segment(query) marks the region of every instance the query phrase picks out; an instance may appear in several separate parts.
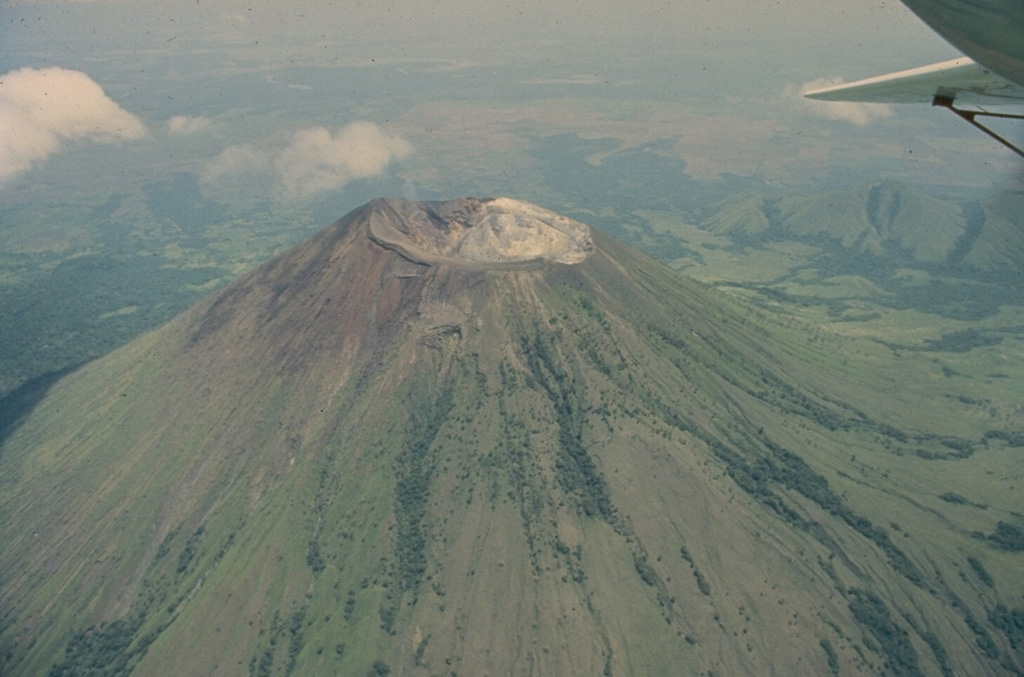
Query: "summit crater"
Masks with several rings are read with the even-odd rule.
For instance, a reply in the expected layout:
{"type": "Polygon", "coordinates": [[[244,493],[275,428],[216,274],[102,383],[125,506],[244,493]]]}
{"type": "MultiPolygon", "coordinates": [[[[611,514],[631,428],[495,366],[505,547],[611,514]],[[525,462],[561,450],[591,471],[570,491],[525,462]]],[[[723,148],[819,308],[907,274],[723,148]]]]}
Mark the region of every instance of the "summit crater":
{"type": "Polygon", "coordinates": [[[373,202],[374,216],[370,221],[370,236],[372,240],[417,262],[432,264],[436,263],[472,267],[517,267],[545,262],[576,264],[586,259],[594,249],[590,228],[584,224],[533,204],[505,197],[486,199],[462,198],[444,202],[414,202],[392,198],[383,198],[373,202]]]}

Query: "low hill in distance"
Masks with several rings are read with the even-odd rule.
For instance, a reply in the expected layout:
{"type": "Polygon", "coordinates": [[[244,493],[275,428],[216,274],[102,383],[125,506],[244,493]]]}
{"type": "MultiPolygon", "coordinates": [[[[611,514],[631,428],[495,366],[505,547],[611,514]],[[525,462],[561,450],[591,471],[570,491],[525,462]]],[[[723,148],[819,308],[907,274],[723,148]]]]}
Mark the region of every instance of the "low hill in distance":
{"type": "Polygon", "coordinates": [[[933,272],[986,279],[1017,271],[1024,248],[1021,216],[1024,212],[1024,193],[1002,192],[983,200],[967,201],[935,197],[893,180],[877,184],[816,195],[771,197],[749,192],[724,200],[709,210],[713,213],[698,225],[704,231],[729,236],[738,248],[760,247],[775,242],[800,242],[820,248],[831,269],[862,274],[880,281],[895,268],[916,267],[933,272]]]}
{"type": "Polygon", "coordinates": [[[16,424],[7,426],[0,450],[0,672],[6,675],[132,674],[283,675],[799,674],[998,675],[1024,671],[1024,537],[1018,461],[1024,438],[1017,401],[966,399],[926,356],[908,355],[895,373],[893,352],[876,344],[810,331],[685,277],[565,216],[509,199],[420,203],[375,200],[201,301],[167,324],[54,382],[16,424]]]}
{"type": "Polygon", "coordinates": [[[700,225],[702,229],[735,237],[738,243],[746,245],[781,239],[805,240],[828,247],[837,246],[850,253],[878,259],[881,263],[898,260],[903,265],[939,266],[991,274],[1018,264],[1024,243],[1024,235],[1020,231],[1024,194],[1003,192],[984,200],[969,202],[937,198],[895,181],[888,181],[873,185],[816,195],[769,198],[753,193],[745,193],[719,203],[711,216],[700,225]]]}

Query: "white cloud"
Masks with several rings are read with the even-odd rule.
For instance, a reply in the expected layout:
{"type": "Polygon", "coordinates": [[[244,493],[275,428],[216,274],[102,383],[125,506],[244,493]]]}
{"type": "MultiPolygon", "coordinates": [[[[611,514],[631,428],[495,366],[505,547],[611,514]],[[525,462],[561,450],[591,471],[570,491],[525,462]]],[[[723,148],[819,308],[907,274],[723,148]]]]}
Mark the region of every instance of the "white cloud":
{"type": "Polygon", "coordinates": [[[271,159],[271,154],[267,148],[260,148],[253,144],[238,144],[227,148],[207,164],[203,172],[203,178],[208,182],[217,184],[224,188],[239,187],[267,182],[274,170],[271,159]]]}
{"type": "Polygon", "coordinates": [[[306,128],[282,137],[267,140],[254,144],[241,144],[228,147],[208,164],[204,173],[205,180],[226,186],[241,185],[243,179],[251,186],[270,180],[278,191],[291,198],[304,197],[323,192],[340,189],[352,180],[380,175],[392,162],[408,156],[412,151],[412,146],[402,138],[388,134],[374,123],[359,120],[333,132],[323,127],[306,128]]]}
{"type": "Polygon", "coordinates": [[[205,116],[180,116],[172,116],[167,122],[167,126],[169,133],[177,135],[191,134],[208,129],[212,123],[211,119],[205,116]]]}
{"type": "Polygon", "coordinates": [[[0,75],[0,182],[9,179],[60,150],[62,140],[82,139],[102,143],[142,138],[147,130],[138,118],[122,109],[103,92],[102,88],[85,73],[56,67],[40,69],[24,68],[0,75]]]}
{"type": "Polygon", "coordinates": [[[810,91],[842,83],[842,78],[819,78],[802,84],[798,87],[791,84],[786,85],[783,92],[783,98],[797,104],[802,111],[812,116],[837,121],[841,121],[862,127],[880,119],[891,117],[894,113],[893,108],[886,104],[824,101],[808,99],[803,95],[810,91]]]}

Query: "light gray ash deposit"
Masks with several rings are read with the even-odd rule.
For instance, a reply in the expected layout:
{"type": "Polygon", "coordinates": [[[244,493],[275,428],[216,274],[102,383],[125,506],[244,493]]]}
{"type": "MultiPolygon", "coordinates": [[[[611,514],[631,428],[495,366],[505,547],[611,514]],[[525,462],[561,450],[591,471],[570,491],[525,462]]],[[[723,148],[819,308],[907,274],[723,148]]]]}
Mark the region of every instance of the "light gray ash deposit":
{"type": "Polygon", "coordinates": [[[463,198],[446,202],[414,202],[390,198],[374,201],[373,208],[378,211],[370,221],[370,236],[374,241],[418,262],[489,267],[519,266],[544,262],[575,264],[585,260],[593,250],[590,228],[586,225],[530,203],[502,197],[487,199],[463,198]]]}

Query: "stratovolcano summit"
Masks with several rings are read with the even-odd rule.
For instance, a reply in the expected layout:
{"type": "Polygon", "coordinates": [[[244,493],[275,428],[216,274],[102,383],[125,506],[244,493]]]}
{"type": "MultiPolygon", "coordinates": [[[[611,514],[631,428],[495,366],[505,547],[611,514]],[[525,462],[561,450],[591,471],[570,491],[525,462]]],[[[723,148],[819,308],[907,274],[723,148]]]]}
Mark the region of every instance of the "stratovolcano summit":
{"type": "Polygon", "coordinates": [[[842,342],[789,328],[766,312],[685,278],[571,219],[523,202],[503,198],[425,203],[377,199],[205,299],[166,325],[61,379],[0,446],[0,670],[5,674],[405,675],[900,674],[1010,674],[1024,670],[1024,582],[1014,538],[1022,532],[1010,511],[977,500],[960,473],[972,450],[1003,454],[1013,431],[985,438],[970,422],[907,420],[876,395],[888,377],[847,361],[842,342]],[[898,478],[872,471],[880,457],[901,470],[898,478]]]}

